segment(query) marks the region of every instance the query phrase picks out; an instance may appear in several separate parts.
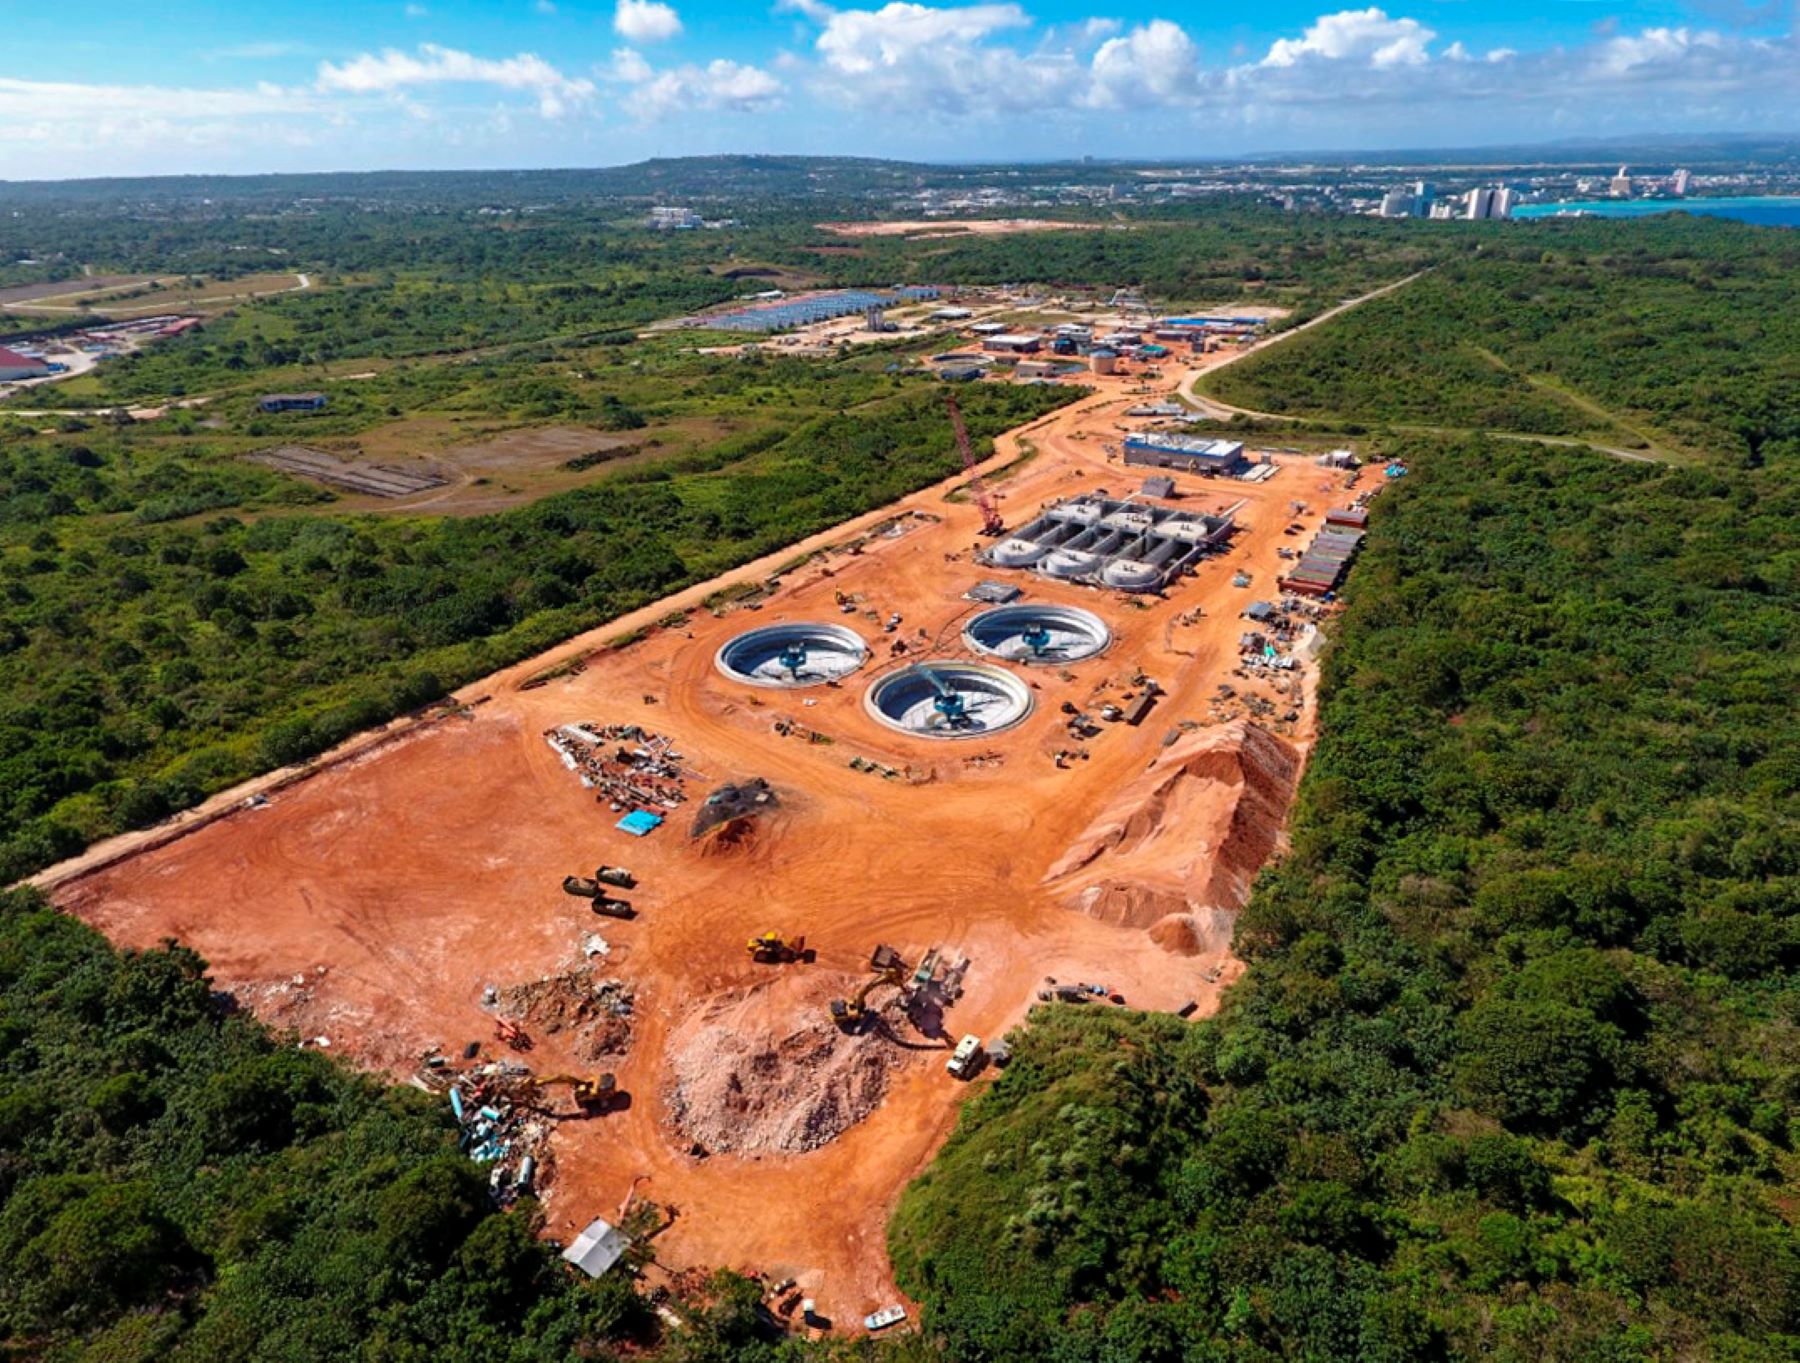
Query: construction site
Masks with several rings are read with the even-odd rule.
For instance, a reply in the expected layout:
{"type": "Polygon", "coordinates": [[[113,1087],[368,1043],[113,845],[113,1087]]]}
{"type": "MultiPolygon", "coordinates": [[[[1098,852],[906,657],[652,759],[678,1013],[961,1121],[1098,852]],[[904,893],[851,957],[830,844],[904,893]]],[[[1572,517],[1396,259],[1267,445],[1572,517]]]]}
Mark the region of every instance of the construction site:
{"type": "Polygon", "coordinates": [[[652,1273],[722,1265],[782,1284],[778,1314],[798,1328],[856,1334],[867,1316],[902,1305],[885,1254],[886,1223],[898,1196],[950,1133],[963,1097],[1004,1070],[1007,1034],[1040,1007],[1210,1013],[1235,975],[1232,926],[1259,868],[1281,852],[1289,807],[1313,731],[1315,664],[1332,598],[1282,589],[1298,549],[1369,498],[1356,476],[1297,455],[1255,455],[1269,473],[1249,482],[1174,471],[1149,494],[1112,444],[1136,389],[1097,375],[1090,395],[998,440],[991,458],[945,482],[466,687],[446,706],[353,743],[302,772],[275,773],[170,824],[106,844],[43,877],[58,903],[129,947],[178,938],[207,957],[217,986],[270,1024],[445,1101],[501,1201],[530,1192],[546,1207],[546,1234],[589,1251],[634,1204],[656,1206],[652,1273]]]}

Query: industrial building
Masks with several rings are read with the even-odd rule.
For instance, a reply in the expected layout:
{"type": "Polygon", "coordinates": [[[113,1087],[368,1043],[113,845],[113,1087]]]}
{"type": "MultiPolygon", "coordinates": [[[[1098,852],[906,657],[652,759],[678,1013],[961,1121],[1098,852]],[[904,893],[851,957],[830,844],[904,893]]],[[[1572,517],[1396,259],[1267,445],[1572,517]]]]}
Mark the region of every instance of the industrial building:
{"type": "Polygon", "coordinates": [[[44,377],[54,372],[49,364],[41,359],[31,357],[0,346],[0,381],[11,381],[44,377]]]}
{"type": "Polygon", "coordinates": [[[328,405],[329,399],[326,394],[318,392],[309,392],[294,394],[267,394],[258,399],[258,406],[262,412],[271,414],[298,411],[320,411],[328,405]]]}
{"type": "Polygon", "coordinates": [[[1042,337],[1032,333],[1003,333],[985,337],[982,343],[984,350],[993,353],[1016,354],[1034,354],[1042,348],[1042,337]]]}
{"type": "Polygon", "coordinates": [[[1130,466],[1172,469],[1215,476],[1230,475],[1241,469],[1246,463],[1243,442],[1201,438],[1174,433],[1148,432],[1128,436],[1124,443],[1124,462],[1130,466]]]}
{"type": "Polygon", "coordinates": [[[760,303],[714,315],[694,319],[693,324],[716,330],[769,333],[859,314],[867,314],[870,309],[938,298],[941,290],[931,286],[903,286],[890,290],[878,291],[855,289],[827,291],[760,303]]]}
{"type": "Polygon", "coordinates": [[[1216,517],[1092,495],[1056,503],[1008,538],[979,553],[980,562],[998,569],[1030,569],[1045,577],[1132,592],[1159,591],[1228,538],[1234,525],[1231,511],[1216,517]]]}

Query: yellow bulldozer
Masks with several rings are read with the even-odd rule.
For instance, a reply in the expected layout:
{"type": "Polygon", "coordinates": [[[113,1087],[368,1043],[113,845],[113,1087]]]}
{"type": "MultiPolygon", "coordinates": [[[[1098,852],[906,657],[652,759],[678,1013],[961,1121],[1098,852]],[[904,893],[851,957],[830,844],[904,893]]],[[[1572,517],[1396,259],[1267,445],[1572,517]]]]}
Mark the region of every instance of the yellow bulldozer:
{"type": "Polygon", "coordinates": [[[760,963],[788,964],[806,960],[806,940],[804,936],[786,938],[774,931],[769,931],[748,940],[746,950],[751,959],[760,963]]]}

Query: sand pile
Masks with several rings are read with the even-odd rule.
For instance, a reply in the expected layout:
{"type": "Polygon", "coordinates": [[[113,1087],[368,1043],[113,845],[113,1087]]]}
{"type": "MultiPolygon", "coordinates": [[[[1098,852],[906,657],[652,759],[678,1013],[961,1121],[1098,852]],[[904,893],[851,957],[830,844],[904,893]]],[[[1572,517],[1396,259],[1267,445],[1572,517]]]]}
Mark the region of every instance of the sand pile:
{"type": "Polygon", "coordinates": [[[798,1153],[822,1147],[870,1114],[885,1095],[891,1074],[907,1056],[879,1027],[855,1035],[843,1033],[827,1016],[826,1001],[854,989],[858,977],[791,970],[775,981],[718,995],[677,1027],[670,1037],[664,1096],[670,1121],[683,1139],[714,1153],[798,1153]]]}
{"type": "Polygon", "coordinates": [[[1047,874],[1046,882],[1065,882],[1071,905],[1114,925],[1150,930],[1160,946],[1182,955],[1206,954],[1230,945],[1230,913],[1243,906],[1257,872],[1282,846],[1285,820],[1300,767],[1299,755],[1289,744],[1253,723],[1240,722],[1190,733],[1162,752],[1151,768],[1118,795],[1047,874]]]}
{"type": "Polygon", "coordinates": [[[597,979],[592,967],[584,967],[559,975],[513,985],[498,991],[497,1012],[543,1035],[573,1033],[573,1051],[579,1060],[597,1061],[624,1056],[630,1044],[632,1026],[633,992],[624,981],[614,978],[597,979]]]}

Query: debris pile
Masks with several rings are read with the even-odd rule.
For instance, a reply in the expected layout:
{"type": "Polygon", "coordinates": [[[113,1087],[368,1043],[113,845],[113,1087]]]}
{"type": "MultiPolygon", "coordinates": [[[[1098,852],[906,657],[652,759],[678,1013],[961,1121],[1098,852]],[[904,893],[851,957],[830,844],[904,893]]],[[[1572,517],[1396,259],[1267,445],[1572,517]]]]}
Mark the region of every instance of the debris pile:
{"type": "Polygon", "coordinates": [[[596,799],[608,803],[613,810],[654,807],[674,809],[687,800],[685,781],[691,775],[671,739],[635,725],[592,725],[566,724],[545,731],[544,738],[571,771],[576,772],[583,786],[596,791],[596,799]]]}
{"type": "Polygon", "coordinates": [[[829,993],[844,993],[855,984],[854,976],[829,975],[797,976],[717,996],[683,1022],[671,1035],[664,1097],[671,1125],[693,1153],[798,1153],[822,1147],[868,1116],[884,1098],[892,1072],[905,1061],[906,1051],[892,1040],[885,1026],[850,1035],[832,1023],[825,1006],[829,993]]]}
{"type": "Polygon", "coordinates": [[[691,831],[691,837],[699,838],[721,825],[753,819],[778,807],[779,801],[766,780],[759,777],[742,783],[728,783],[711,792],[702,803],[696,815],[691,831]]]}
{"type": "Polygon", "coordinates": [[[513,985],[493,992],[492,1004],[501,1015],[549,1035],[573,1033],[573,1053],[585,1063],[621,1057],[628,1051],[632,1033],[633,993],[629,985],[617,978],[597,979],[593,968],[589,965],[555,976],[513,985]]]}
{"type": "Polygon", "coordinates": [[[427,1087],[443,1086],[460,1130],[458,1147],[473,1160],[493,1166],[489,1176],[490,1195],[498,1206],[508,1206],[520,1196],[540,1190],[552,1175],[549,1139],[554,1124],[520,1098],[521,1093],[529,1091],[529,1068],[515,1061],[504,1060],[482,1064],[457,1075],[436,1067],[433,1058],[427,1060],[427,1087]]]}

